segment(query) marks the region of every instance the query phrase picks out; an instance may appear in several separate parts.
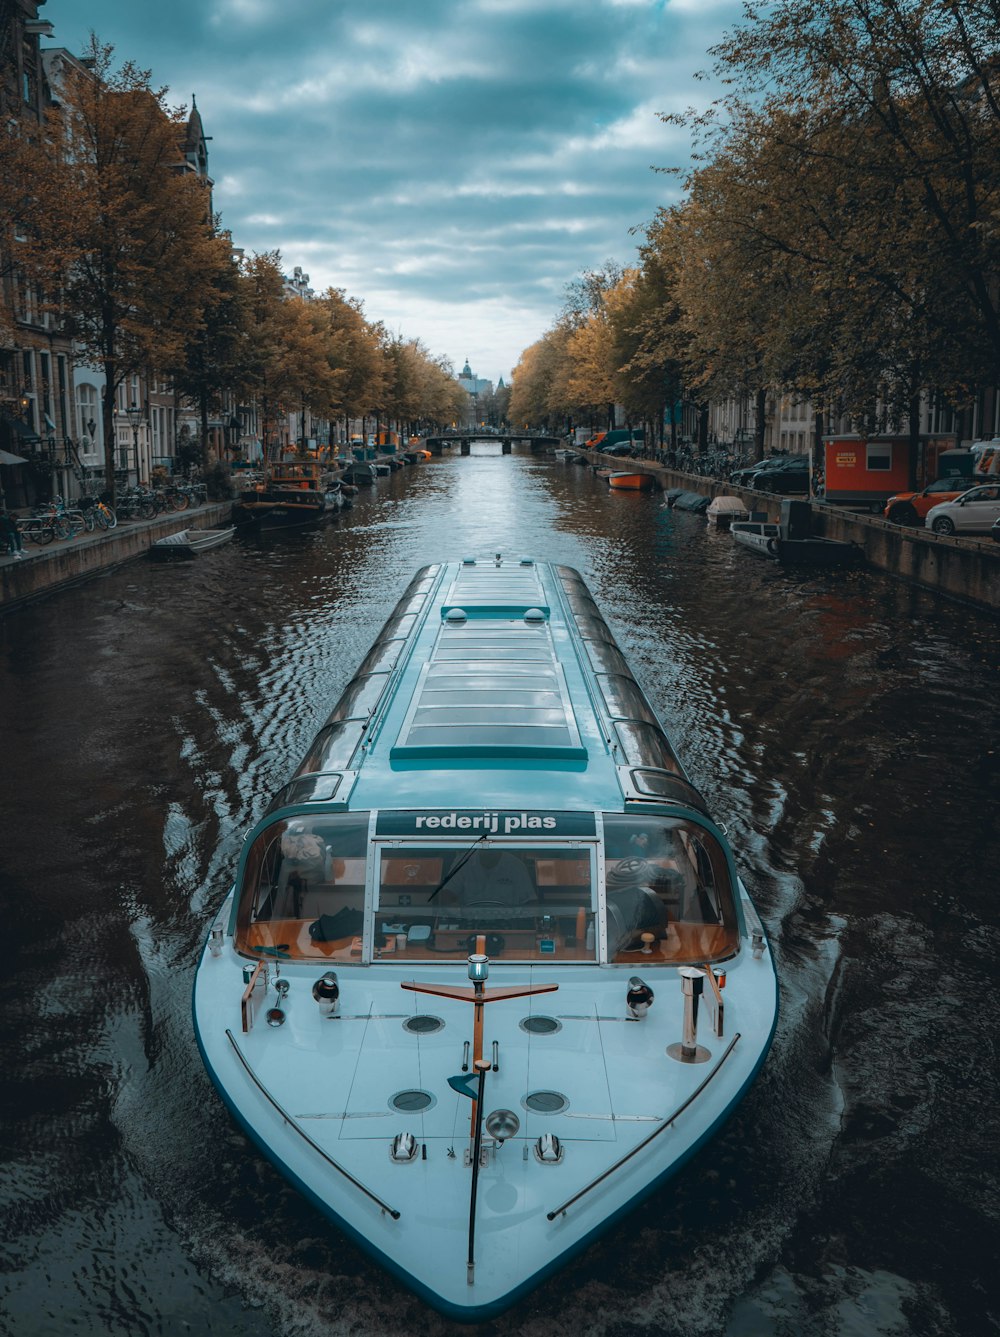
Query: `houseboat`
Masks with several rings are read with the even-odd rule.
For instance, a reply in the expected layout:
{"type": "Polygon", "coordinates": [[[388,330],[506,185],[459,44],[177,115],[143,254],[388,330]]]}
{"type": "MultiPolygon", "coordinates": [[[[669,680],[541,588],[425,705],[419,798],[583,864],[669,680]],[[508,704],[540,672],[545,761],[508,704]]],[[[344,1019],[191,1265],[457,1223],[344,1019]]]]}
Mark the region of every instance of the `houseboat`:
{"type": "Polygon", "coordinates": [[[744,1097],[768,1053],[777,1017],[776,974],[765,933],[723,832],[685,772],[581,576],[574,569],[497,555],[428,566],[417,572],[301,763],[245,839],[233,884],[210,922],[194,985],[194,1024],[204,1063],[225,1104],[251,1139],[299,1191],[425,1302],[459,1321],[482,1321],[504,1310],[656,1190],[710,1138],[744,1097]]]}
{"type": "Polygon", "coordinates": [[[340,480],[331,474],[328,466],[314,459],[270,462],[262,479],[247,486],[234,504],[233,517],[237,524],[251,523],[261,530],[301,529],[318,527],[333,517],[341,507],[340,480]]]}

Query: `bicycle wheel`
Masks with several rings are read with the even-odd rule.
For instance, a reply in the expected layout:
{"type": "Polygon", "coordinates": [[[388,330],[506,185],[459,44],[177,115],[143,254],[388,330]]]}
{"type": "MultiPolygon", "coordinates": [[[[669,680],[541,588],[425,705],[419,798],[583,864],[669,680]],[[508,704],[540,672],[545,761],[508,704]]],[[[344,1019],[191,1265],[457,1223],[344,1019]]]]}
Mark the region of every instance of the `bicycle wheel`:
{"type": "Polygon", "coordinates": [[[89,513],[95,523],[101,530],[106,531],[109,527],[109,523],[107,515],[103,507],[99,506],[95,506],[89,513]]]}
{"type": "Polygon", "coordinates": [[[160,499],[163,510],[167,513],[172,513],[177,509],[176,498],[168,492],[160,494],[160,499]]]}
{"type": "Polygon", "coordinates": [[[91,533],[95,531],[96,521],[93,509],[92,508],[83,513],[84,526],[87,532],[91,533]]]}
{"type": "Polygon", "coordinates": [[[105,505],[102,509],[106,529],[113,529],[117,526],[118,520],[117,514],[112,507],[105,505]]]}
{"type": "Polygon", "coordinates": [[[183,511],[187,509],[190,503],[190,499],[187,493],[178,491],[175,495],[175,503],[177,511],[183,511]]]}
{"type": "Polygon", "coordinates": [[[148,520],[154,518],[157,513],[157,506],[153,501],[147,500],[143,500],[139,506],[139,513],[141,518],[148,520]]]}
{"type": "Polygon", "coordinates": [[[53,541],[55,534],[53,527],[49,524],[39,525],[26,532],[28,532],[33,540],[40,545],[45,545],[53,541]]]}
{"type": "Polygon", "coordinates": [[[76,532],[70,520],[65,515],[55,515],[51,522],[51,527],[54,537],[63,540],[76,536],[76,532]]]}

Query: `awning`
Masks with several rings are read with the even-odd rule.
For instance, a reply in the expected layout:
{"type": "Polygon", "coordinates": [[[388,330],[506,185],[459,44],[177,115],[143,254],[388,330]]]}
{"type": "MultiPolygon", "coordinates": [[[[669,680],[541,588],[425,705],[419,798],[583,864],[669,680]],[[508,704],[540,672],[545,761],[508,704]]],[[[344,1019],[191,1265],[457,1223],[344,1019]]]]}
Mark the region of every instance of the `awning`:
{"type": "Polygon", "coordinates": [[[10,466],[24,464],[28,462],[25,458],[0,449],[0,466],[10,466]]]}
{"type": "Polygon", "coordinates": [[[7,412],[0,410],[0,419],[5,427],[6,427],[25,444],[40,444],[40,439],[37,433],[29,426],[21,420],[7,412]]]}

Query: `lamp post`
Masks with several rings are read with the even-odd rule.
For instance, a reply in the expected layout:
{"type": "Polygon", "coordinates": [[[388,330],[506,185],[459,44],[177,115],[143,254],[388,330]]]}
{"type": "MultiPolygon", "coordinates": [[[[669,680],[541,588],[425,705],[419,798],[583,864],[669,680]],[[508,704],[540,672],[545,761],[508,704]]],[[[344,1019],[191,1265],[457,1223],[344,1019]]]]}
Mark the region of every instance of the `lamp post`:
{"type": "Polygon", "coordinates": [[[133,403],[124,411],[132,430],[133,438],[133,453],[136,476],[136,482],[139,483],[139,458],[138,443],[139,427],[143,418],[142,407],[133,403]]]}

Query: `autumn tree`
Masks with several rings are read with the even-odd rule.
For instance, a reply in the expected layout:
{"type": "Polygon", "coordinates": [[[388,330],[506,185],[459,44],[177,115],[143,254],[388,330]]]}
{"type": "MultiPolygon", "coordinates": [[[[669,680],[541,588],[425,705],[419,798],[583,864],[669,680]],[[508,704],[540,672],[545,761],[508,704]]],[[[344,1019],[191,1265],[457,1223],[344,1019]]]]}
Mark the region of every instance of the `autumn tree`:
{"type": "Polygon", "coordinates": [[[780,280],[791,287],[801,327],[812,330],[812,338],[794,337],[798,364],[855,418],[872,426],[909,426],[916,460],[921,393],[933,389],[958,408],[972,401],[978,385],[994,383],[1000,351],[998,162],[1000,158],[1000,68],[996,60],[997,3],[954,4],[952,0],[819,0],[806,6],[783,0],[775,5],[747,7],[747,20],[713,51],[728,89],[718,118],[699,121],[718,160],[737,161],[756,201],[769,193],[772,211],[764,246],[781,258],[780,280]]]}
{"type": "Polygon", "coordinates": [[[820,0],[803,6],[795,0],[780,0],[777,4],[748,6],[747,20],[712,51],[722,75],[731,82],[730,107],[760,98],[768,112],[789,112],[826,102],[850,133],[841,137],[839,150],[827,141],[822,158],[812,154],[813,166],[854,182],[881,200],[887,178],[901,189],[900,203],[916,206],[915,220],[899,211],[875,215],[879,226],[868,230],[872,243],[918,222],[926,249],[938,253],[962,285],[970,313],[990,346],[994,363],[1000,360],[1000,311],[996,281],[1000,258],[1000,200],[997,193],[997,164],[1000,159],[1000,65],[996,59],[1000,6],[991,0],[820,0]]]}
{"type": "Polygon", "coordinates": [[[509,411],[511,422],[548,427],[566,414],[569,395],[569,381],[573,368],[569,347],[574,325],[564,317],[539,340],[523,351],[512,378],[509,411]]]}
{"type": "Polygon", "coordinates": [[[198,407],[201,427],[202,468],[208,468],[207,450],[209,413],[220,410],[225,392],[238,392],[248,387],[248,374],[246,362],[248,309],[246,288],[235,258],[223,263],[220,255],[219,267],[203,294],[204,301],[201,322],[190,330],[176,361],[163,367],[178,394],[198,407]]]}
{"type": "Polygon", "coordinates": [[[201,327],[206,300],[229,261],[229,244],[215,233],[205,184],[185,169],[179,147],[185,122],[183,110],[167,107],[165,90],[152,88],[149,74],[129,62],[114,70],[111,49],[93,38],[83,67],[67,66],[57,108],[50,112],[36,155],[33,190],[24,210],[23,264],[59,301],[54,305],[79,348],[81,360],[104,371],[104,440],[107,486],[114,493],[114,414],[116,390],[129,376],[180,363],[186,341],[201,327]]]}
{"type": "Polygon", "coordinates": [[[239,374],[248,393],[259,400],[266,447],[273,454],[278,418],[285,414],[303,414],[307,409],[330,418],[339,410],[341,377],[337,356],[317,304],[285,293],[279,251],[253,254],[244,261],[242,271],[244,321],[239,374]]]}
{"type": "Polygon", "coordinates": [[[434,359],[420,340],[393,336],[386,341],[385,350],[388,377],[385,395],[385,404],[395,420],[408,431],[424,420],[440,423],[453,421],[460,411],[463,392],[454,379],[453,369],[434,359]]]}
{"type": "Polygon", "coordinates": [[[341,416],[346,420],[366,417],[373,413],[382,401],[385,391],[387,368],[381,344],[381,332],[368,323],[364,315],[363,304],[359,299],[349,298],[342,289],[329,288],[323,296],[310,304],[310,314],[322,336],[330,364],[337,374],[334,416],[341,416]]]}

